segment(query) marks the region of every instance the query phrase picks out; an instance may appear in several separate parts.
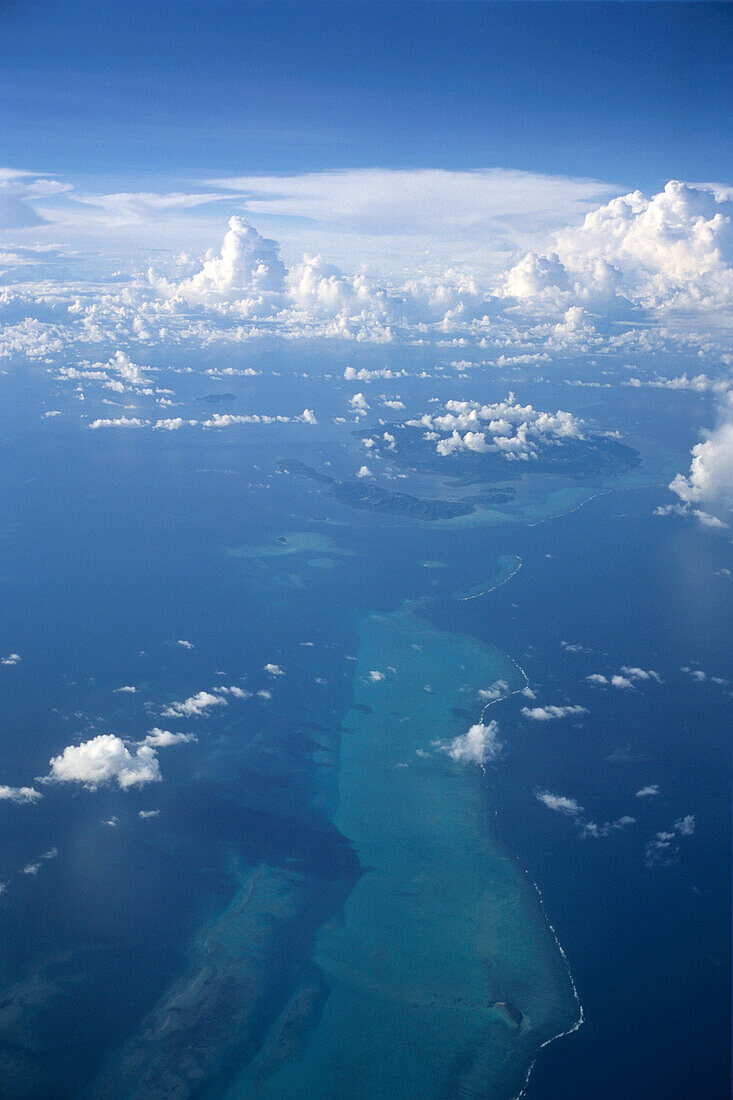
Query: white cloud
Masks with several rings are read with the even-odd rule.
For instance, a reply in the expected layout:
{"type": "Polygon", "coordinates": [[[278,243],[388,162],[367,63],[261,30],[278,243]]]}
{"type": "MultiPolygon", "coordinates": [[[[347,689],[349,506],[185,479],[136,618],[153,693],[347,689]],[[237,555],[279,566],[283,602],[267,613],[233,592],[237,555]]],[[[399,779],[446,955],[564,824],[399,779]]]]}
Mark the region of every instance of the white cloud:
{"type": "Polygon", "coordinates": [[[210,708],[217,706],[226,705],[226,700],[219,694],[213,694],[203,690],[180,702],[174,702],[164,709],[162,713],[164,717],[198,717],[207,713],[210,708]]]}
{"type": "Polygon", "coordinates": [[[178,639],[176,643],[178,646],[187,650],[191,650],[195,647],[193,645],[190,641],[183,639],[178,639]]]}
{"type": "Polygon", "coordinates": [[[546,721],[563,718],[576,715],[587,714],[588,712],[587,708],[579,705],[560,706],[552,705],[533,707],[522,707],[521,713],[526,717],[536,721],[546,721]]]}
{"type": "Polygon", "coordinates": [[[284,671],[280,665],[270,662],[269,662],[264,665],[263,670],[271,676],[275,677],[284,676],[284,671]]]}
{"type": "Polygon", "coordinates": [[[87,426],[91,429],[94,430],[105,428],[138,428],[147,425],[149,421],[139,418],[120,417],[115,419],[96,419],[87,426]]]}
{"type": "Polygon", "coordinates": [[[384,672],[377,670],[371,670],[368,675],[369,680],[374,683],[384,681],[386,677],[384,672]]]}
{"type": "Polygon", "coordinates": [[[493,682],[488,689],[480,689],[478,693],[479,698],[485,702],[495,701],[504,696],[509,691],[509,685],[507,681],[499,679],[493,682]]]}
{"type": "Polygon", "coordinates": [[[174,418],[166,418],[157,420],[153,425],[153,430],[176,431],[185,426],[196,426],[199,422],[194,419],[186,419],[179,417],[174,418]]]}
{"type": "Polygon", "coordinates": [[[466,733],[455,738],[447,743],[439,745],[440,750],[446,753],[456,762],[483,765],[492,760],[497,758],[503,747],[498,738],[499,728],[497,722],[493,720],[486,725],[479,723],[472,725],[466,733]]]}
{"type": "Polygon", "coordinates": [[[220,255],[210,253],[199,272],[176,284],[150,272],[150,282],[157,291],[166,297],[204,306],[216,305],[220,303],[235,303],[241,316],[256,316],[277,307],[284,289],[285,268],[279,257],[279,245],[274,241],[263,237],[241,217],[234,215],[229,220],[229,228],[224,237],[220,255]]]}
{"type": "Polygon", "coordinates": [[[418,418],[406,421],[409,427],[422,427],[436,439],[436,452],[445,457],[461,450],[502,453],[507,459],[527,459],[537,455],[544,446],[556,444],[566,439],[585,439],[583,422],[568,412],[560,410],[554,413],[541,412],[530,405],[520,405],[511,393],[505,401],[485,405],[475,401],[450,399],[444,404],[445,411],[437,414],[427,413],[418,418]]]}
{"type": "Polygon", "coordinates": [[[156,809],[154,810],[142,810],[138,811],[138,816],[142,819],[148,819],[156,817],[160,815],[160,810],[156,809]]]}
{"type": "Polygon", "coordinates": [[[142,743],[157,749],[183,743],[189,743],[197,740],[196,734],[176,733],[156,727],[154,727],[147,734],[142,743]]]}
{"type": "Polygon", "coordinates": [[[42,225],[45,220],[35,209],[33,202],[60,194],[71,189],[69,184],[59,182],[45,175],[5,168],[0,170],[0,229],[18,230],[42,225]]]}
{"type": "Polygon", "coordinates": [[[694,834],[695,830],[695,819],[693,815],[687,815],[682,818],[675,821],[674,826],[675,830],[682,836],[689,836],[694,834]]]}
{"type": "Polygon", "coordinates": [[[660,788],[658,784],[651,784],[641,788],[635,792],[635,798],[641,798],[654,797],[660,794],[660,788]]]}
{"type": "Polygon", "coordinates": [[[12,666],[16,665],[21,662],[22,658],[21,658],[20,654],[13,652],[4,657],[0,659],[0,664],[7,666],[12,666]]]}
{"type": "Polygon", "coordinates": [[[548,809],[575,817],[583,813],[583,807],[573,798],[554,794],[548,791],[536,792],[536,798],[545,805],[548,809]]]}
{"type": "Polygon", "coordinates": [[[687,815],[675,821],[669,829],[658,831],[653,839],[648,842],[645,850],[647,867],[652,868],[657,864],[669,865],[675,862],[679,854],[679,848],[675,845],[676,838],[688,837],[694,834],[696,825],[694,815],[687,815]]]}
{"type": "Polygon", "coordinates": [[[20,787],[13,787],[4,785],[0,785],[0,801],[10,801],[16,803],[29,803],[34,802],[42,797],[41,793],[31,787],[24,786],[20,787]]]}
{"type": "Polygon", "coordinates": [[[368,466],[362,465],[357,472],[356,476],[360,479],[368,478],[372,478],[374,476],[372,472],[368,466]]]}
{"type": "Polygon", "coordinates": [[[91,788],[116,780],[120,788],[125,789],[150,782],[161,781],[161,776],[156,754],[150,746],[143,744],[132,753],[121,738],[111,734],[102,734],[78,745],[67,746],[60,755],[51,759],[48,781],[81,783],[91,788]]]}
{"type": "Polygon", "coordinates": [[[137,693],[137,687],[130,685],[125,685],[115,689],[114,688],[114,693],[133,694],[137,693]]]}
{"type": "Polygon", "coordinates": [[[637,682],[647,682],[654,681],[661,684],[661,678],[655,670],[648,670],[635,666],[622,666],[619,673],[611,675],[610,679],[605,675],[598,673],[589,674],[586,678],[589,683],[598,686],[612,686],[618,689],[632,689],[637,682]]]}
{"type": "Polygon", "coordinates": [[[668,486],[683,501],[683,508],[690,511],[709,526],[718,526],[723,523],[720,513],[728,517],[733,509],[733,390],[722,410],[724,419],[716,429],[705,434],[704,440],[693,447],[689,475],[678,474],[668,486]],[[696,504],[703,504],[709,511],[691,508],[696,504]]]}
{"type": "Polygon", "coordinates": [[[292,234],[312,248],[325,248],[341,263],[348,262],[354,248],[379,265],[407,264],[411,267],[425,259],[426,249],[437,264],[454,263],[459,257],[485,269],[500,266],[506,253],[532,235],[574,220],[618,190],[598,181],[556,177],[495,168],[463,172],[434,169],[401,170],[369,168],[285,176],[245,176],[209,180],[208,186],[227,188],[244,202],[249,213],[269,218],[286,215],[291,220],[292,234]]]}
{"type": "Polygon", "coordinates": [[[716,194],[711,189],[670,181],[662,191],[650,198],[637,191],[615,199],[586,215],[582,225],[557,232],[554,249],[541,254],[529,252],[506,276],[501,293],[532,305],[558,310],[587,301],[596,305],[621,300],[646,310],[659,311],[702,309],[709,311],[727,309],[733,299],[731,205],[729,197],[716,194]]]}

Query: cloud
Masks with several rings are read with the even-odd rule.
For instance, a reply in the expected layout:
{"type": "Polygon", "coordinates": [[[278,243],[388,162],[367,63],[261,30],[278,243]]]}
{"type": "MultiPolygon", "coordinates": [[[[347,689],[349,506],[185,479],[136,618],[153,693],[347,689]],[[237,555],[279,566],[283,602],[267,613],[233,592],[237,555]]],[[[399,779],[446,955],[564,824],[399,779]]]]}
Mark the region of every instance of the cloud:
{"type": "Polygon", "coordinates": [[[87,426],[93,430],[108,428],[138,428],[147,425],[149,421],[138,418],[121,417],[114,419],[96,419],[87,426]]]}
{"type": "Polygon", "coordinates": [[[651,784],[641,788],[635,792],[635,798],[641,798],[654,797],[660,794],[660,788],[658,784],[651,784]]]}
{"type": "Polygon", "coordinates": [[[125,685],[113,690],[115,694],[116,693],[133,694],[137,693],[137,687],[130,685],[125,685]]]}
{"type": "Polygon", "coordinates": [[[368,466],[362,465],[357,472],[356,476],[360,479],[371,478],[374,476],[372,472],[368,466]]]}
{"type": "Polygon", "coordinates": [[[636,819],[629,815],[624,815],[614,821],[604,823],[600,825],[594,822],[590,821],[579,823],[581,826],[581,836],[585,838],[589,837],[598,839],[607,837],[627,827],[636,823],[636,819]]]}
{"type": "Polygon", "coordinates": [[[548,791],[535,792],[535,797],[549,809],[554,811],[559,812],[575,817],[583,813],[583,807],[573,798],[554,794],[548,791]]]}
{"type": "Polygon", "coordinates": [[[647,311],[664,312],[695,309],[724,311],[733,300],[731,199],[709,188],[670,181],[661,193],[648,197],[636,190],[587,213],[582,225],[561,230],[555,235],[555,248],[543,253],[529,252],[507,274],[499,293],[531,306],[561,310],[572,304],[610,305],[616,300],[647,311]]]}
{"type": "Polygon", "coordinates": [[[141,744],[149,746],[157,749],[178,744],[193,742],[197,740],[196,734],[176,733],[156,727],[149,731],[141,744]]]}
{"type": "Polygon", "coordinates": [[[586,707],[578,705],[563,706],[549,705],[531,708],[527,707],[522,708],[521,713],[526,717],[536,721],[546,721],[564,718],[570,716],[585,714],[589,713],[586,707]]]}
{"type": "Polygon", "coordinates": [[[473,724],[466,733],[455,738],[447,743],[439,744],[440,750],[446,753],[455,761],[461,763],[474,763],[482,766],[498,757],[503,747],[498,738],[499,728],[497,722],[493,720],[486,725],[481,723],[473,724]]]}
{"type": "Polygon", "coordinates": [[[156,809],[154,810],[142,810],[138,811],[138,816],[142,819],[148,819],[156,817],[160,815],[160,810],[156,809]]]}
{"type": "Polygon", "coordinates": [[[687,815],[682,818],[675,821],[674,826],[675,830],[682,836],[689,836],[694,834],[695,830],[695,819],[693,815],[687,815]]]}
{"type": "Polygon", "coordinates": [[[162,780],[156,754],[150,746],[143,744],[132,753],[122,739],[113,734],[102,734],[78,745],[67,746],[60,755],[51,759],[50,764],[51,770],[46,780],[54,782],[76,782],[92,788],[115,780],[121,789],[162,780]]]}
{"type": "Polygon", "coordinates": [[[190,641],[183,639],[177,639],[176,645],[187,650],[191,650],[195,647],[193,645],[190,641]]]}
{"type": "Polygon", "coordinates": [[[665,866],[673,864],[678,858],[681,849],[674,843],[678,838],[689,837],[694,834],[696,826],[694,815],[686,815],[676,821],[669,829],[658,831],[652,839],[646,844],[645,851],[647,867],[652,868],[659,863],[665,866]]]}
{"type": "Polygon", "coordinates": [[[614,674],[609,678],[601,673],[594,673],[587,676],[586,680],[593,685],[600,686],[611,686],[624,690],[633,689],[637,682],[650,681],[661,683],[661,678],[655,670],[646,670],[636,666],[622,666],[619,673],[614,674]]]}
{"type": "Polygon", "coordinates": [[[374,683],[384,681],[386,677],[385,676],[384,672],[377,670],[371,670],[368,675],[369,680],[374,683]]]}
{"type": "Polygon", "coordinates": [[[0,229],[25,229],[43,225],[46,220],[34,209],[33,202],[70,190],[70,185],[61,183],[46,176],[18,170],[3,168],[0,172],[0,229]]]}
{"type": "Polygon", "coordinates": [[[535,234],[576,219],[618,190],[599,181],[557,177],[496,168],[467,171],[370,168],[279,176],[251,175],[208,180],[207,186],[230,190],[251,214],[269,218],[288,216],[295,237],[308,242],[308,246],[338,251],[338,262],[347,262],[354,246],[378,264],[414,263],[424,259],[426,248],[439,263],[454,262],[459,257],[494,269],[502,264],[507,252],[535,234]]]}
{"type": "Polygon", "coordinates": [[[212,306],[221,303],[236,303],[238,311],[242,316],[255,316],[275,308],[284,290],[285,268],[279,257],[279,246],[275,241],[262,237],[256,229],[239,216],[234,215],[230,218],[219,255],[209,254],[200,271],[179,283],[173,283],[150,272],[149,277],[152,286],[165,297],[182,300],[195,305],[212,306]]]}
{"type": "Polygon", "coordinates": [[[164,717],[198,717],[207,713],[211,707],[226,705],[226,700],[219,694],[215,694],[205,691],[201,691],[181,702],[174,702],[164,709],[162,713],[164,717]]]}
{"type": "Polygon", "coordinates": [[[508,459],[526,459],[536,456],[544,446],[553,445],[568,439],[585,439],[583,422],[568,412],[560,410],[554,413],[539,411],[531,405],[520,405],[511,392],[505,401],[487,404],[466,400],[448,400],[440,413],[425,413],[420,417],[406,422],[409,427],[422,428],[433,435],[425,438],[435,438],[437,454],[446,456],[462,450],[501,453],[508,459]]]}
{"type": "Polygon", "coordinates": [[[0,785],[0,801],[10,801],[16,803],[31,803],[39,800],[42,796],[40,792],[31,787],[24,786],[20,787],[13,787],[4,785],[0,785]]]}
{"type": "Polygon", "coordinates": [[[20,654],[13,652],[4,657],[0,659],[0,664],[7,666],[12,666],[16,665],[21,662],[22,658],[21,658],[20,654]]]}
{"type": "Polygon", "coordinates": [[[269,675],[273,677],[279,677],[284,675],[284,671],[280,665],[270,662],[269,662],[264,665],[263,670],[269,675]]]}
{"type": "Polygon", "coordinates": [[[721,410],[723,419],[717,428],[705,434],[704,440],[693,447],[690,470],[687,475],[677,474],[668,487],[683,501],[681,510],[690,512],[708,526],[719,526],[723,524],[721,514],[728,517],[733,509],[733,390],[721,410]],[[692,505],[704,504],[705,509],[694,509],[692,505]]]}
{"type": "Polygon", "coordinates": [[[509,691],[509,685],[507,681],[501,679],[493,682],[488,689],[480,689],[478,693],[479,698],[485,702],[495,701],[503,697],[509,691]]]}

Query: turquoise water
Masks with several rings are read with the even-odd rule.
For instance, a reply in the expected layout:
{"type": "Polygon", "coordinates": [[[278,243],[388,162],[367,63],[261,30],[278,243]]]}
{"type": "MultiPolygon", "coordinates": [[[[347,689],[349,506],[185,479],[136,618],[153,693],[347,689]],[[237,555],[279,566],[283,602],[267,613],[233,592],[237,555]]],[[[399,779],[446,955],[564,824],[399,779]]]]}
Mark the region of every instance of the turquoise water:
{"type": "Polygon", "coordinates": [[[46,785],[34,806],[0,802],[0,980],[0,1081],[12,1100],[341,1096],[515,1096],[542,1043],[574,1028],[582,1000],[585,1025],[541,1050],[526,1096],[570,1100],[726,1095],[729,1045],[729,877],[730,694],[717,683],[696,684],[679,670],[692,662],[729,681],[730,543],[679,520],[654,518],[671,464],[665,438],[680,438],[675,468],[684,468],[701,414],[670,405],[641,471],[615,485],[547,483],[519,493],[503,516],[428,525],[351,510],[277,471],[277,460],[301,453],[313,463],[354,463],[351,440],[303,446],[296,429],[193,438],[100,436],[63,417],[41,423],[34,379],[1,377],[18,422],[0,444],[6,474],[1,529],[4,652],[22,653],[19,665],[3,668],[2,783],[21,784],[47,773],[52,754],[105,731],[139,741],[170,702],[227,683],[252,694],[179,726],[198,740],[160,751],[162,781],[137,789],[46,785]],[[440,748],[478,721],[497,720],[503,752],[484,768],[455,761],[440,748]],[[542,789],[575,798],[601,823],[632,813],[636,824],[599,840],[583,839],[575,822],[537,802],[542,789]],[[657,669],[663,683],[624,692],[598,691],[585,676],[629,663],[657,669]],[[669,866],[646,867],[645,844],[687,813],[698,821],[669,866]],[[532,723],[521,714],[526,673],[541,703],[583,704],[583,722],[532,723]],[[477,693],[499,680],[509,687],[486,711],[477,693]],[[637,801],[634,791],[658,782],[659,798],[637,801]],[[684,1010],[669,1014],[657,1008],[677,1001],[685,990],[684,1010]],[[263,670],[273,661],[285,671],[274,679],[263,670]]]}
{"type": "Polygon", "coordinates": [[[312,1094],[325,1097],[510,1096],[519,1092],[539,1046],[576,1023],[579,1011],[566,967],[528,879],[493,837],[481,767],[454,762],[435,745],[466,730],[465,709],[474,710],[479,688],[500,679],[521,687],[515,667],[502,655],[469,638],[436,630],[407,608],[393,614],[368,616],[360,625],[353,699],[341,745],[336,826],[352,840],[364,873],[348,899],[342,919],[327,926],[316,938],[313,958],[330,992],[300,1060],[255,1081],[246,1073],[228,1094],[279,1097],[298,1094],[306,1081],[312,1094]],[[522,1012],[522,1023],[516,1031],[491,1006],[508,1000],[522,1012]],[[383,679],[373,682],[369,675],[384,669],[383,679]]]}

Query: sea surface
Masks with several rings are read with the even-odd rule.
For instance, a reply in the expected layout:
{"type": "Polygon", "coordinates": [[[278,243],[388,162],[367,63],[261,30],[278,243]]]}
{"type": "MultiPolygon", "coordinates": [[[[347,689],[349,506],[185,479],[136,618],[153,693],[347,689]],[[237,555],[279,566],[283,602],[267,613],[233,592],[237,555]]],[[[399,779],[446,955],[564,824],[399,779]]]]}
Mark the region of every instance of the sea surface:
{"type": "MultiPolygon", "coordinates": [[[[297,352],[262,349],[260,378],[221,382],[245,407],[318,408],[318,428],[289,424],[210,432],[88,431],[75,395],[52,389],[43,368],[10,370],[0,381],[7,428],[0,442],[0,649],[23,659],[1,667],[0,784],[35,785],[44,796],[31,806],[0,801],[0,1095],[10,1098],[466,1097],[588,1099],[724,1097],[729,1091],[732,594],[730,538],[653,510],[669,502],[668,480],[689,464],[689,448],[710,409],[697,394],[569,388],[558,380],[515,385],[518,399],[591,417],[641,451],[641,467],[615,480],[525,479],[510,506],[451,521],[429,522],[351,509],[277,466],[288,457],[351,476],[363,458],[348,429],[332,423],[343,411],[343,349],[312,352],[305,381],[297,352]],[[136,742],[161,725],[197,738],[159,751],[162,781],[131,789],[41,782],[62,748],[107,732],[136,742]],[[474,723],[494,719],[502,748],[484,767],[455,761],[445,749],[474,723]],[[197,718],[163,718],[166,706],[220,685],[242,690],[197,718]],[[625,690],[595,685],[586,677],[617,674],[625,666],[657,673],[625,690]],[[563,719],[538,721],[521,712],[544,704],[585,708],[563,719]],[[549,792],[583,809],[558,813],[537,797],[549,792]],[[499,1006],[509,1003],[522,1013],[519,1027],[499,1006]],[[503,684],[488,706],[478,693],[503,684]]],[[[496,399],[506,396],[506,383],[442,377],[399,385],[416,410],[429,394],[496,399]]],[[[218,384],[187,375],[175,383],[190,406],[218,384]]]]}

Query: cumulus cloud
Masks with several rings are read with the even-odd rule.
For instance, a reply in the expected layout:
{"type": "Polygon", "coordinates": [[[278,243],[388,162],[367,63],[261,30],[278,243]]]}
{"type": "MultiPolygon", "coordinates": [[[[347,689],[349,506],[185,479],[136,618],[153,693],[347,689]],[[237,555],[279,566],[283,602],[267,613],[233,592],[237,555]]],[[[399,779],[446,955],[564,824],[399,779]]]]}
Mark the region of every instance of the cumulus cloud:
{"type": "Polygon", "coordinates": [[[284,671],[280,665],[272,662],[269,662],[264,665],[263,670],[269,675],[274,677],[284,676],[284,671]]]}
{"type": "Polygon", "coordinates": [[[660,794],[660,788],[658,784],[650,784],[641,788],[635,792],[635,797],[641,799],[641,798],[654,797],[660,794]]]}
{"type": "Polygon", "coordinates": [[[679,856],[680,850],[676,842],[680,838],[690,837],[694,834],[696,826],[694,815],[689,814],[677,820],[669,829],[658,831],[652,839],[647,842],[645,850],[647,867],[652,868],[658,864],[667,866],[675,862],[679,856]]]}
{"type": "Polygon", "coordinates": [[[368,675],[369,680],[374,683],[383,681],[386,677],[384,672],[377,670],[371,670],[368,675]]]}
{"type": "Polygon", "coordinates": [[[89,423],[88,427],[93,430],[109,428],[139,428],[144,426],[150,422],[137,417],[129,418],[123,416],[116,419],[103,418],[97,419],[89,423]]]}
{"type": "Polygon", "coordinates": [[[566,439],[585,439],[583,422],[568,412],[560,410],[554,413],[539,411],[531,405],[520,405],[511,393],[505,401],[487,404],[466,400],[447,400],[444,411],[436,414],[426,413],[418,419],[407,420],[407,426],[425,428],[426,438],[435,438],[437,453],[445,457],[461,450],[502,453],[507,459],[525,460],[537,456],[543,446],[556,444],[566,439]]]}
{"type": "Polygon", "coordinates": [[[715,430],[705,433],[704,440],[693,447],[691,465],[688,475],[678,474],[668,486],[682,501],[682,510],[690,512],[708,526],[722,526],[721,516],[729,517],[733,508],[733,391],[730,392],[722,410],[723,420],[715,430]],[[696,509],[695,505],[705,505],[696,509]]]}
{"type": "Polygon", "coordinates": [[[574,798],[555,794],[549,791],[535,791],[535,797],[549,809],[555,812],[561,813],[571,818],[577,828],[580,837],[585,838],[599,839],[608,837],[634,824],[636,819],[627,814],[622,816],[615,820],[605,822],[601,824],[584,818],[584,807],[574,798]]]}
{"type": "Polygon", "coordinates": [[[221,694],[215,694],[203,690],[182,701],[174,702],[164,709],[162,713],[164,717],[197,717],[207,714],[212,707],[226,705],[226,701],[221,694]]]}
{"type": "Polygon", "coordinates": [[[637,682],[652,682],[661,683],[661,678],[657,672],[651,669],[647,670],[636,666],[622,666],[619,673],[614,674],[609,677],[599,673],[594,673],[587,676],[586,680],[594,686],[610,686],[620,689],[632,689],[637,682]]]}
{"type": "Polygon", "coordinates": [[[479,698],[485,702],[490,702],[495,701],[503,697],[509,691],[509,685],[507,681],[502,679],[494,681],[488,689],[480,689],[478,693],[479,698]]]}
{"type": "Polygon", "coordinates": [[[177,639],[176,645],[187,650],[191,650],[195,647],[193,645],[190,641],[183,639],[177,639]]]}
{"type": "Polygon", "coordinates": [[[148,733],[141,744],[157,748],[169,747],[176,744],[189,743],[197,740],[196,735],[188,733],[177,733],[155,727],[148,732],[148,733]]]}
{"type": "Polygon", "coordinates": [[[578,803],[576,799],[565,796],[555,794],[549,791],[544,791],[535,793],[536,798],[548,808],[548,809],[566,814],[572,817],[576,817],[583,812],[583,807],[578,803]]]}
{"type": "Polygon", "coordinates": [[[154,288],[166,297],[204,306],[216,305],[220,303],[236,303],[239,312],[244,316],[252,316],[275,309],[284,289],[285,268],[279,257],[279,247],[275,241],[260,236],[256,229],[236,214],[229,219],[229,228],[224,237],[220,254],[209,254],[200,271],[179,283],[173,283],[150,272],[149,279],[154,288]]]}
{"type": "Polygon", "coordinates": [[[471,726],[467,732],[446,743],[437,745],[441,751],[445,752],[455,761],[461,763],[473,763],[482,766],[498,757],[503,747],[498,738],[499,728],[497,722],[493,720],[487,724],[478,723],[471,726]]]}
{"type": "Polygon", "coordinates": [[[42,796],[40,792],[31,787],[24,786],[18,787],[7,786],[0,784],[0,801],[8,801],[16,803],[31,803],[39,800],[42,796]]]}
{"type": "Polygon", "coordinates": [[[0,664],[7,666],[12,666],[16,665],[21,662],[22,659],[20,654],[13,652],[4,657],[0,659],[0,664]]]}
{"type": "Polygon", "coordinates": [[[547,721],[564,718],[570,716],[580,715],[589,713],[587,709],[580,705],[567,705],[563,706],[551,705],[532,707],[522,707],[521,713],[526,717],[535,721],[547,721]]]}
{"type": "Polygon", "coordinates": [[[508,272],[499,293],[535,307],[562,309],[571,304],[610,303],[615,299],[646,310],[663,312],[694,309],[723,310],[733,301],[733,246],[730,197],[710,188],[670,181],[661,192],[650,197],[636,191],[615,199],[587,214],[581,226],[556,233],[555,248],[544,253],[529,252],[508,272]]]}
{"type": "Polygon", "coordinates": [[[78,745],[67,746],[60,755],[52,758],[50,762],[50,772],[46,781],[82,783],[91,789],[114,780],[122,789],[162,780],[157,757],[153,748],[145,743],[132,752],[121,738],[112,734],[102,734],[78,745]]]}

